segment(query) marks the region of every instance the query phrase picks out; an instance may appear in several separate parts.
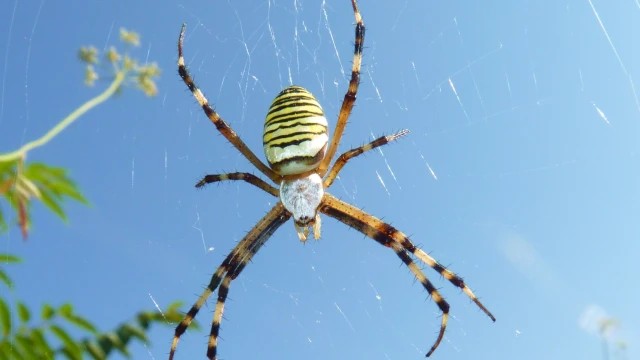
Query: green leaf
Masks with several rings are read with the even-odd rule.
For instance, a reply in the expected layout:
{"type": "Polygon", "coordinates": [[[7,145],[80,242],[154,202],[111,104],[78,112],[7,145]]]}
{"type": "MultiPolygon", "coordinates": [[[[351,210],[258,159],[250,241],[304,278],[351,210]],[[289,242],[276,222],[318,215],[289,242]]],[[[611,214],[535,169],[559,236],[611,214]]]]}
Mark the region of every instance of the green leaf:
{"type": "Polygon", "coordinates": [[[85,330],[91,333],[97,333],[97,329],[96,328],[90,321],[86,319],[76,315],[73,315],[66,318],[69,322],[70,323],[83,330],[85,330]]]}
{"type": "Polygon", "coordinates": [[[69,334],[63,329],[57,325],[53,324],[49,326],[49,330],[61,341],[65,344],[74,342],[69,334]]]}
{"type": "Polygon", "coordinates": [[[71,180],[66,177],[58,179],[50,184],[49,188],[57,194],[61,195],[65,195],[73,198],[81,202],[87,202],[84,198],[79,192],[75,184],[71,180]]]}
{"type": "Polygon", "coordinates": [[[59,308],[59,312],[60,316],[66,320],[71,324],[81,329],[95,334],[97,331],[96,327],[88,320],[82,317],[75,314],[72,305],[68,303],[66,303],[59,308]]]}
{"type": "Polygon", "coordinates": [[[13,169],[17,163],[17,160],[10,160],[8,161],[0,161],[0,175],[7,172],[11,172],[14,170],[13,169]]]}
{"type": "Polygon", "coordinates": [[[34,348],[33,344],[27,336],[23,335],[17,335],[14,339],[13,344],[14,350],[13,348],[11,352],[10,359],[26,359],[35,358],[35,354],[37,350],[34,348]]]}
{"type": "Polygon", "coordinates": [[[18,316],[21,322],[23,323],[27,323],[30,319],[30,312],[26,305],[22,302],[18,302],[17,307],[18,312],[18,316]]]}
{"type": "Polygon", "coordinates": [[[8,263],[6,264],[13,263],[20,263],[21,261],[22,260],[18,257],[17,256],[6,253],[0,253],[0,263],[8,263]]]}
{"type": "Polygon", "coordinates": [[[66,304],[61,305],[58,310],[60,316],[61,316],[66,319],[66,318],[73,315],[73,305],[69,303],[64,303],[66,304]]]}
{"type": "Polygon", "coordinates": [[[0,209],[0,233],[4,232],[8,230],[8,226],[4,218],[4,217],[1,207],[0,209]]]}
{"type": "Polygon", "coordinates": [[[90,342],[86,341],[84,344],[85,349],[94,359],[99,360],[106,359],[107,356],[103,349],[96,343],[94,342],[90,342]]]}
{"type": "Polygon", "coordinates": [[[68,354],[73,356],[75,358],[76,353],[78,356],[77,358],[81,358],[82,349],[76,342],[65,330],[58,326],[52,323],[49,328],[52,333],[63,343],[65,349],[68,350],[68,354]]]}
{"type": "Polygon", "coordinates": [[[119,350],[123,354],[127,354],[127,351],[125,345],[117,334],[113,332],[109,332],[102,335],[99,340],[102,348],[108,353],[115,349],[119,350]]]}
{"type": "MultiPolygon", "coordinates": [[[[24,334],[20,334],[16,336],[15,341],[16,347],[18,348],[22,358],[25,359],[44,358],[51,357],[51,355],[47,356],[45,355],[49,353],[46,348],[38,348],[34,342],[34,338],[24,334]]],[[[16,355],[11,354],[15,359],[16,355]]]]}
{"type": "Polygon", "coordinates": [[[9,276],[2,270],[0,268],[0,282],[5,284],[8,288],[12,288],[13,287],[13,283],[9,276]]]}
{"type": "Polygon", "coordinates": [[[4,337],[8,336],[11,331],[11,320],[10,309],[7,303],[0,297],[0,329],[3,336],[4,337]]]}
{"type": "Polygon", "coordinates": [[[58,167],[49,166],[42,163],[31,163],[26,166],[24,173],[23,171],[21,184],[30,184],[36,187],[27,194],[37,194],[37,196],[31,195],[42,201],[45,206],[62,219],[66,221],[66,215],[61,204],[66,198],[70,198],[79,202],[86,204],[87,200],[82,195],[75,184],[67,175],[66,169],[58,167]]]}
{"type": "Polygon", "coordinates": [[[61,350],[61,352],[67,359],[74,360],[82,360],[82,356],[83,354],[81,349],[77,349],[65,347],[61,350]]]}
{"type": "Polygon", "coordinates": [[[36,347],[37,348],[38,348],[40,353],[45,354],[53,354],[53,351],[47,341],[44,334],[43,330],[39,328],[35,328],[37,329],[33,329],[32,333],[31,333],[33,341],[36,347]]]}
{"type": "Polygon", "coordinates": [[[17,355],[16,354],[16,350],[15,345],[11,343],[8,341],[3,341],[5,342],[0,342],[0,359],[20,359],[24,357],[17,355]]]}
{"type": "Polygon", "coordinates": [[[147,343],[148,339],[145,334],[144,330],[131,324],[123,324],[117,331],[121,339],[126,339],[127,342],[129,342],[131,338],[136,338],[140,340],[145,343],[147,343]]]}
{"type": "Polygon", "coordinates": [[[46,321],[47,321],[54,317],[55,315],[55,309],[51,306],[48,304],[44,304],[42,307],[41,314],[41,318],[46,321]]]}
{"type": "Polygon", "coordinates": [[[54,213],[59,216],[62,220],[66,221],[67,220],[66,215],[57,200],[52,197],[48,191],[42,191],[41,194],[40,199],[47,208],[48,208],[54,213]]]}

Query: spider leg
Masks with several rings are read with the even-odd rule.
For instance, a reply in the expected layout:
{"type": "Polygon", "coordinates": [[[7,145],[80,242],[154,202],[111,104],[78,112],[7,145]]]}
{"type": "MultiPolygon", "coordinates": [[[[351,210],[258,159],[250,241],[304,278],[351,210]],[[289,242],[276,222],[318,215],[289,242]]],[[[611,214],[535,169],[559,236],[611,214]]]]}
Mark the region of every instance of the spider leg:
{"type": "Polygon", "coordinates": [[[241,180],[253,185],[276,197],[280,196],[278,190],[267,183],[258,177],[250,173],[238,172],[233,173],[215,174],[209,174],[204,176],[195,186],[197,188],[201,188],[208,184],[218,182],[232,180],[241,180]]]}
{"type": "Polygon", "coordinates": [[[281,225],[289,219],[290,215],[279,201],[247,234],[236,246],[217,269],[211,278],[210,283],[182,320],[176,327],[169,355],[169,360],[173,359],[180,337],[186,330],[211,294],[220,286],[217,303],[211,330],[208,350],[207,354],[211,360],[215,358],[218,332],[224,304],[228,291],[229,284],[242,270],[260,248],[281,225]]]}
{"type": "Polygon", "coordinates": [[[433,300],[442,312],[441,326],[436,340],[429,351],[426,356],[429,357],[442,341],[446,328],[448,320],[450,306],[422,271],[404,249],[398,243],[394,242],[385,243],[376,239],[374,239],[384,246],[391,247],[404,263],[410,270],[427,291],[433,300]]]}
{"type": "Polygon", "coordinates": [[[396,140],[399,138],[408,134],[409,130],[405,129],[394,134],[380,137],[364,145],[347,151],[338,157],[338,158],[328,173],[324,180],[323,186],[326,188],[330,187],[338,174],[350,159],[357,157],[363,153],[396,140]]]}
{"type": "Polygon", "coordinates": [[[212,107],[203,93],[197,86],[189,73],[185,64],[183,53],[183,44],[186,25],[183,23],[178,42],[178,71],[180,76],[195,98],[209,119],[223,136],[248,160],[266,176],[278,184],[280,177],[273,170],[268,167],[255,155],[235,132],[220,116],[212,107]]]}
{"type": "MultiPolygon", "coordinates": [[[[217,341],[225,304],[228,294],[231,281],[235,280],[253,257],[270,236],[281,224],[273,224],[270,226],[275,226],[270,233],[262,239],[258,239],[247,247],[244,252],[232,268],[230,268],[221,283],[219,288],[217,301],[211,326],[210,337],[208,344],[207,357],[210,359],[216,359],[217,353],[217,341]]],[[[287,220],[288,216],[287,215],[283,222],[287,220]]]]}
{"type": "MultiPolygon", "coordinates": [[[[359,231],[383,245],[392,248],[407,265],[407,260],[400,255],[398,248],[412,254],[438,272],[446,279],[459,288],[494,322],[495,317],[478,299],[468,286],[464,283],[463,279],[439,263],[433,258],[415,246],[405,234],[390,225],[375,217],[351,205],[340,200],[326,192],[318,210],[359,231]]],[[[436,342],[427,354],[427,356],[431,355],[440,342],[445,330],[447,321],[448,305],[437,292],[433,292],[423,283],[436,303],[443,312],[443,318],[440,333],[436,342]]],[[[422,278],[416,276],[422,283],[422,278]]]]}
{"type": "Polygon", "coordinates": [[[354,53],[351,76],[350,82],[341,107],[336,125],[330,145],[326,154],[319,166],[317,170],[318,174],[323,178],[326,173],[332,159],[336,152],[349,117],[356,99],[358,89],[360,80],[360,72],[362,60],[362,55],[364,42],[365,28],[363,21],[355,0],[351,0],[356,22],[354,48],[354,53]]]}

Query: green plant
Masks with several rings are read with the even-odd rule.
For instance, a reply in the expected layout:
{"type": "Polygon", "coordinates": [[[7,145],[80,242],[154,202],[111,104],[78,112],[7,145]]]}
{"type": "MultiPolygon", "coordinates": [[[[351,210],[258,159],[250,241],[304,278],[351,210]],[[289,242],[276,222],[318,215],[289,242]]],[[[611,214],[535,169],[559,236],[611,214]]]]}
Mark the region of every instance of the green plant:
{"type": "MultiPolygon", "coordinates": [[[[38,311],[31,310],[25,302],[9,296],[15,285],[5,270],[5,266],[20,263],[21,259],[13,254],[0,254],[0,359],[51,359],[55,358],[82,359],[89,357],[95,359],[105,359],[110,355],[117,352],[129,358],[128,346],[136,340],[148,344],[147,331],[154,324],[170,325],[183,317],[178,310],[180,303],[172,303],[164,310],[141,311],[111,331],[101,331],[85,317],[77,313],[70,302],[61,305],[43,304],[38,311]]],[[[106,89],[77,108],[40,138],[27,143],[15,151],[0,154],[0,234],[8,229],[8,222],[1,206],[4,199],[15,213],[22,234],[25,239],[31,226],[30,207],[33,200],[39,200],[51,211],[65,221],[66,217],[62,204],[67,198],[83,203],[87,202],[74,182],[70,178],[66,169],[36,162],[27,162],[27,155],[31,151],[45,145],[87,112],[120,92],[123,86],[131,83],[149,97],[157,94],[155,79],[161,72],[154,63],[142,65],[128,55],[121,55],[113,46],[104,55],[106,70],[114,75],[106,89]]],[[[101,77],[96,70],[99,65],[99,54],[94,46],[80,48],[79,57],[86,65],[85,84],[92,87],[101,77]]],[[[137,33],[121,29],[119,38],[128,46],[138,46],[140,41],[137,33]]]]}
{"type": "MultiPolygon", "coordinates": [[[[0,155],[0,197],[4,198],[17,215],[17,222],[21,230],[23,238],[27,237],[31,225],[30,208],[32,200],[39,200],[62,219],[66,219],[62,203],[67,197],[86,204],[85,199],[73,181],[68,177],[65,169],[40,163],[26,163],[27,156],[30,151],[45,145],[88,111],[104,102],[121,90],[122,86],[132,83],[147,96],[157,95],[157,88],[154,80],[161,72],[155,63],[140,65],[135,58],[121,54],[112,46],[104,55],[107,71],[113,74],[113,79],[106,89],[77,108],[40,138],[29,142],[16,150],[0,155]]],[[[80,48],[79,57],[86,65],[85,76],[85,84],[92,87],[101,77],[95,69],[100,63],[98,50],[92,46],[80,48]]],[[[139,46],[140,40],[137,33],[121,28],[119,37],[127,46],[139,46]]],[[[0,232],[7,231],[8,225],[0,201],[0,232]]]]}
{"type": "Polygon", "coordinates": [[[183,315],[179,310],[181,304],[177,302],[171,304],[164,310],[140,311],[130,319],[110,331],[100,331],[86,318],[76,313],[71,302],[56,306],[44,303],[41,307],[38,315],[21,300],[10,301],[6,295],[14,285],[9,276],[2,266],[22,262],[19,258],[10,254],[0,254],[0,288],[8,288],[1,290],[0,303],[0,359],[52,359],[56,358],[77,359],[105,359],[114,352],[130,357],[127,347],[134,341],[149,343],[146,333],[153,324],[169,326],[181,319],[183,315]]]}

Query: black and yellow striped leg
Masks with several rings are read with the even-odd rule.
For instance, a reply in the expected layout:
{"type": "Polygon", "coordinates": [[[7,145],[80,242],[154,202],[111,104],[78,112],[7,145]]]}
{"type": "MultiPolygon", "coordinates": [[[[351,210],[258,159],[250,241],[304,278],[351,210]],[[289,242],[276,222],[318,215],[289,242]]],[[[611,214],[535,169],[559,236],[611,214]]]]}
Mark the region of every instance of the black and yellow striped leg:
{"type": "Polygon", "coordinates": [[[197,86],[189,73],[185,64],[183,53],[183,44],[186,25],[183,23],[178,42],[178,68],[179,74],[182,79],[200,105],[206,115],[224,137],[239,151],[259,170],[266,176],[276,183],[278,183],[280,178],[273,170],[268,167],[255,155],[235,132],[220,116],[212,107],[203,93],[197,86]]]}
{"type": "Polygon", "coordinates": [[[417,279],[423,286],[437,305],[442,313],[441,326],[436,340],[426,355],[428,357],[432,354],[442,341],[446,328],[448,320],[450,306],[433,285],[422,271],[413,260],[407,252],[402,246],[395,242],[386,242],[373,238],[383,245],[392,248],[417,279]]]}
{"type": "Polygon", "coordinates": [[[235,173],[216,174],[212,174],[204,176],[195,186],[199,188],[203,187],[208,184],[217,182],[233,180],[241,180],[253,185],[276,197],[280,196],[278,190],[264,181],[258,177],[250,173],[234,172],[235,173]]]}
{"type": "Polygon", "coordinates": [[[462,278],[447,268],[421,249],[417,247],[402,233],[396,230],[396,232],[393,236],[395,240],[402,244],[403,248],[412,253],[417,258],[442,275],[446,279],[455,286],[459,288],[495,323],[496,319],[492,313],[484,306],[473,292],[466,284],[462,278]]]}
{"type": "MultiPolygon", "coordinates": [[[[407,259],[402,256],[403,250],[405,255],[412,254],[438,272],[453,284],[461,289],[491,320],[495,322],[495,318],[491,313],[478,299],[460,277],[440,264],[436,260],[414,245],[405,234],[379,219],[351,205],[340,200],[325,192],[319,211],[328,215],[361,232],[384,246],[391,247],[406,264],[412,263],[411,258],[407,259]]],[[[427,282],[423,281],[410,266],[410,268],[430,294],[443,313],[442,321],[439,336],[426,356],[430,356],[439,344],[445,331],[447,323],[449,306],[439,294],[430,290],[434,287],[427,282]]]]}
{"type": "Polygon", "coordinates": [[[390,135],[380,137],[366,144],[348,151],[339,156],[324,180],[324,184],[325,189],[330,187],[341,170],[349,160],[377,147],[385,145],[409,133],[409,131],[405,129],[397,133],[390,135]]]}
{"type": "Polygon", "coordinates": [[[209,342],[208,355],[210,359],[215,358],[218,331],[229,284],[241,271],[260,248],[280,226],[290,218],[290,215],[279,201],[246,235],[231,252],[217,269],[213,275],[208,286],[191,308],[176,328],[169,355],[169,360],[173,359],[176,351],[180,336],[184,333],[211,294],[220,286],[209,342]]]}
{"type": "Polygon", "coordinates": [[[243,255],[227,273],[222,282],[218,291],[218,296],[213,318],[208,346],[207,355],[208,359],[216,359],[217,353],[217,341],[225,304],[228,294],[231,281],[235,280],[240,274],[253,257],[280,225],[289,219],[289,215],[285,213],[277,222],[270,224],[269,232],[263,236],[256,239],[246,250],[243,255]]]}
{"type": "Polygon", "coordinates": [[[352,6],[354,12],[356,25],[355,30],[354,53],[351,76],[350,82],[341,107],[336,125],[330,145],[324,158],[317,169],[318,174],[323,178],[326,173],[332,159],[336,153],[343,133],[355,102],[360,81],[360,72],[361,66],[365,32],[365,27],[357,5],[356,0],[351,0],[352,6]]]}
{"type": "Polygon", "coordinates": [[[227,274],[223,280],[218,291],[218,295],[211,327],[207,350],[207,359],[216,359],[220,325],[222,320],[226,298],[227,298],[230,284],[233,279],[227,274]]]}

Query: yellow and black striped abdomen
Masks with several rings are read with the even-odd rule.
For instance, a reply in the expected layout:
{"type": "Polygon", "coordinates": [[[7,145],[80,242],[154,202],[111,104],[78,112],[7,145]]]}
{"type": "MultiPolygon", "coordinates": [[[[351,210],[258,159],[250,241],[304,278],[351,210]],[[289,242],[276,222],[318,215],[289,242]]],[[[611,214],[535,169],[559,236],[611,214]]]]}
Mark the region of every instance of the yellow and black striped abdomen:
{"type": "Polygon", "coordinates": [[[315,169],[325,155],[328,139],[328,124],[320,104],[310,92],[300,86],[289,86],[279,93],[271,105],[266,117],[263,136],[264,151],[270,167],[277,173],[281,175],[291,175],[300,174],[315,169]]]}

